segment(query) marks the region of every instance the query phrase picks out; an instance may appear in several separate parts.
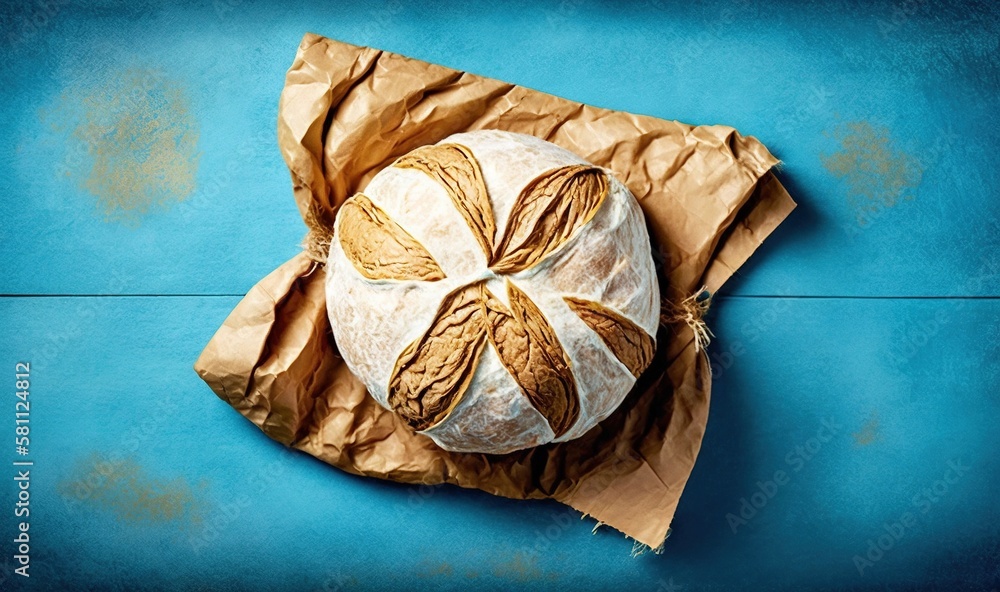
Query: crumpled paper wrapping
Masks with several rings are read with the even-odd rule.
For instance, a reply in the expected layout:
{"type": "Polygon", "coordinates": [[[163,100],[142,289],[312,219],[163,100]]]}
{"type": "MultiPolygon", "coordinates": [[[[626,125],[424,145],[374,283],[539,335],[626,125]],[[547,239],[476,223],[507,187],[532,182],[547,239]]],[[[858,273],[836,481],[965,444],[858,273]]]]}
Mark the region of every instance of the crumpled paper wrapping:
{"type": "MultiPolygon", "coordinates": [[[[559,145],[597,165],[612,170],[638,198],[651,233],[664,297],[676,304],[704,286],[713,294],[796,206],[771,171],[778,161],[755,139],[724,126],[696,126],[592,107],[518,86],[368,48],[360,48],[307,33],[287,75],[279,110],[279,145],[291,172],[295,199],[310,231],[309,245],[327,236],[339,206],[400,155],[463,130],[498,129],[534,135],[559,145]]],[[[683,323],[661,327],[654,361],[616,412],[577,440],[500,455],[449,453],[413,431],[392,413],[379,406],[337,355],[326,311],[323,270],[314,247],[287,261],[253,287],[228,317],[194,365],[197,372],[219,396],[273,438],[351,473],[410,483],[450,483],[511,498],[554,498],[650,547],[661,547],[700,447],[708,416],[711,375],[705,352],[696,350],[693,328],[683,323]]]]}

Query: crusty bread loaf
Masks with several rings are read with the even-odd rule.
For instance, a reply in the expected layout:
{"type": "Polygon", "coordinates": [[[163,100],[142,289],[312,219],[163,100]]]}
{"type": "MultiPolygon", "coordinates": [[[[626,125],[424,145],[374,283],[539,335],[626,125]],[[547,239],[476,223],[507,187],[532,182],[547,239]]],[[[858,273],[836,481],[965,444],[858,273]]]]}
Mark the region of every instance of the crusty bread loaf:
{"type": "Polygon", "coordinates": [[[659,291],[642,212],[632,194],[613,175],[552,144],[533,137],[498,131],[481,131],[454,135],[435,145],[418,148],[375,175],[367,187],[340,207],[329,255],[327,287],[329,315],[340,355],[380,404],[396,412],[409,425],[450,451],[501,453],[581,436],[617,408],[652,359],[659,313],[659,291]]]}

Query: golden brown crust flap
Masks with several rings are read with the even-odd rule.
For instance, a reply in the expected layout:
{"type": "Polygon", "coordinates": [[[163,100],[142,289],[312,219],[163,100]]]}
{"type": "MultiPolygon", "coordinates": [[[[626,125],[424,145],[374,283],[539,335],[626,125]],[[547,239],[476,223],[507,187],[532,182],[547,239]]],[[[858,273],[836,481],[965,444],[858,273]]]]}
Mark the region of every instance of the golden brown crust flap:
{"type": "Polygon", "coordinates": [[[584,165],[572,165],[552,170],[539,176],[525,187],[512,206],[510,217],[505,233],[490,262],[490,268],[497,273],[515,273],[529,268],[542,260],[565,243],[596,214],[608,193],[609,185],[605,172],[595,167],[584,165]]]}
{"type": "Polygon", "coordinates": [[[343,204],[338,215],[339,225],[338,235],[341,246],[348,259],[364,277],[375,280],[386,279],[436,281],[445,278],[444,272],[425,247],[394,221],[365,195],[358,194],[343,204]]]}
{"type": "Polygon", "coordinates": [[[489,338],[496,348],[501,361],[511,374],[531,403],[547,420],[556,437],[563,435],[575,423],[580,411],[576,384],[570,361],[562,347],[554,330],[537,307],[524,292],[508,281],[507,288],[511,306],[509,311],[490,291],[484,290],[484,301],[489,338]]]}
{"type": "Polygon", "coordinates": [[[459,402],[471,382],[486,342],[486,329],[481,299],[481,284],[477,283],[459,288],[446,296],[433,322],[427,332],[408,346],[399,357],[391,377],[388,402],[394,411],[416,430],[427,429],[442,420],[459,402]]]}
{"type": "Polygon", "coordinates": [[[416,149],[399,159],[394,166],[419,170],[424,172],[443,186],[455,206],[465,219],[488,259],[492,258],[496,229],[494,218],[480,167],[469,148],[456,144],[441,144],[416,149]]]}
{"type": "Polygon", "coordinates": [[[594,332],[598,334],[611,351],[629,370],[637,379],[652,361],[655,348],[654,338],[629,319],[617,312],[597,302],[571,297],[563,297],[566,303],[594,332]]]}

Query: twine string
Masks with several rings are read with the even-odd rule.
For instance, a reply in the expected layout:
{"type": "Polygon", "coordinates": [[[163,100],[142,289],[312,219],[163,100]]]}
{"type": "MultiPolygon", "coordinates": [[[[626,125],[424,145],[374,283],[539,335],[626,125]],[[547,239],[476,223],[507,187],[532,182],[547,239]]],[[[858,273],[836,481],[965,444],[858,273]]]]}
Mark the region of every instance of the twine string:
{"type": "Polygon", "coordinates": [[[333,231],[332,226],[325,223],[314,209],[310,208],[307,212],[304,218],[308,231],[301,245],[303,249],[311,259],[320,265],[325,265],[329,254],[330,245],[333,237],[333,231]]]}
{"type": "Polygon", "coordinates": [[[707,291],[707,285],[702,287],[676,304],[667,299],[662,299],[660,321],[662,326],[674,325],[683,323],[690,327],[694,334],[695,352],[706,350],[714,335],[708,327],[703,318],[709,309],[711,304],[712,295],[702,299],[698,298],[707,291]]]}

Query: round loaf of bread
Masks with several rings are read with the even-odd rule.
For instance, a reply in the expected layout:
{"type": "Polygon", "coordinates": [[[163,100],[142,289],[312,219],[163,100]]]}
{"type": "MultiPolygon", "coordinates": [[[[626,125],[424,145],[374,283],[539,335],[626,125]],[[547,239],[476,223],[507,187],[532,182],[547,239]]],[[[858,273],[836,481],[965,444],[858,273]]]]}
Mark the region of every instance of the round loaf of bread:
{"type": "Polygon", "coordinates": [[[376,174],[366,188],[346,201],[338,212],[327,265],[327,306],[337,348],[344,361],[377,401],[445,450],[499,454],[579,437],[615,410],[652,360],[659,317],[659,290],[643,215],[633,194],[610,173],[557,146],[531,136],[491,130],[456,134],[434,145],[415,149],[376,174]]]}

